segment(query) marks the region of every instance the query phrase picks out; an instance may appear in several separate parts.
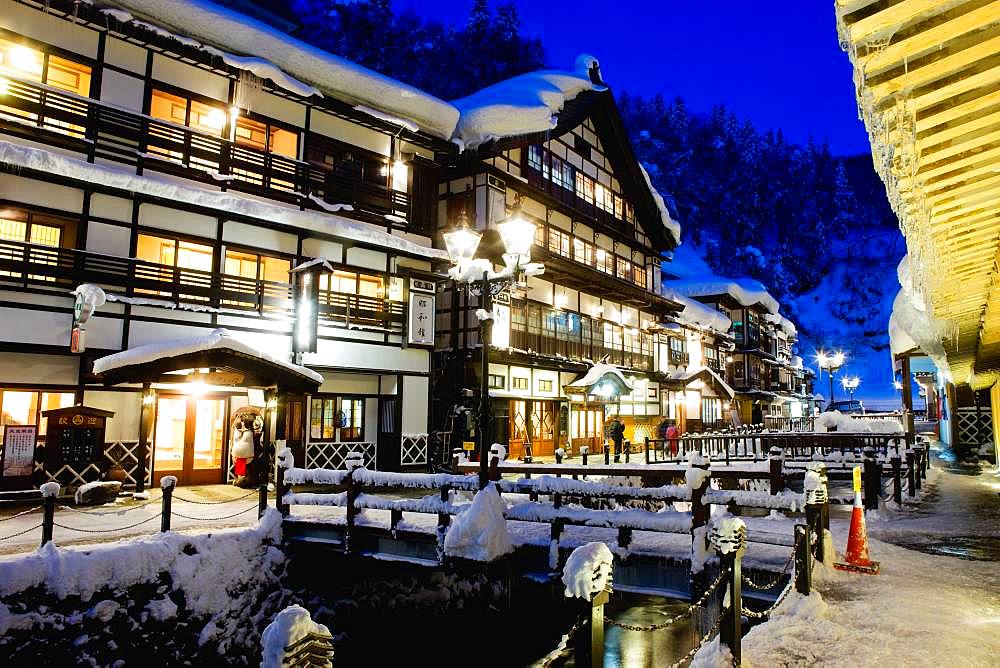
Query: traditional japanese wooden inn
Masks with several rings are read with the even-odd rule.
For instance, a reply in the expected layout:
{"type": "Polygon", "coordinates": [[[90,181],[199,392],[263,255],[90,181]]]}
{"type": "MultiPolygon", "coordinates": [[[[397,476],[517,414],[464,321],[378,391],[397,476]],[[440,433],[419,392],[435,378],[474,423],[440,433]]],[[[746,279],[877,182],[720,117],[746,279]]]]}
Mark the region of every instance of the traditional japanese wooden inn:
{"type": "Polygon", "coordinates": [[[459,281],[445,283],[437,305],[437,422],[471,442],[485,354],[492,425],[486,438],[508,446],[511,457],[550,455],[559,448],[574,455],[583,447],[596,454],[605,444],[605,425],[614,417],[625,425],[625,438],[640,443],[668,418],[696,424],[719,421],[734,393],[722,377],[730,340],[728,319],[698,303],[661,289],[662,253],[678,245],[681,230],[636,159],[612,95],[595,60],[581,56],[574,71],[544,71],[522,75],[455,102],[462,113],[456,134],[464,149],[439,184],[438,240],[445,247],[449,231],[469,226],[483,235],[478,249],[488,267],[497,268],[507,244],[502,227],[510,219],[526,220],[533,226],[529,259],[544,266],[544,274],[533,275],[494,296],[494,309],[484,314],[475,287],[459,281]],[[482,346],[480,319],[491,319],[491,345],[482,346]]]}
{"type": "Polygon", "coordinates": [[[253,433],[259,461],[275,441],[286,441],[304,465],[339,467],[348,451],[363,451],[366,465],[392,469],[426,463],[435,290],[432,262],[445,254],[433,248],[438,155],[448,152],[459,110],[430,95],[306,45],[287,35],[288,19],[255,6],[253,18],[216,4],[191,0],[91,2],[0,0],[0,400],[4,429],[15,443],[3,464],[13,472],[33,467],[33,484],[53,478],[71,486],[107,473],[139,487],[170,473],[185,483],[222,483],[242,474],[231,445],[253,433]],[[103,442],[56,451],[45,439],[53,409],[86,408],[78,417],[99,416],[103,442]]]}

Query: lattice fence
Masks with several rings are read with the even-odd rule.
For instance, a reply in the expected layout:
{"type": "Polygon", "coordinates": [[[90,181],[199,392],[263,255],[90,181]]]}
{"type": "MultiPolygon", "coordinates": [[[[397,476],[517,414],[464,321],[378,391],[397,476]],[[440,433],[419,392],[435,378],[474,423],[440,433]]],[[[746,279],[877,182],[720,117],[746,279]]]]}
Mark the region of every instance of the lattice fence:
{"type": "Polygon", "coordinates": [[[991,410],[981,408],[977,411],[975,407],[960,407],[956,410],[960,444],[978,447],[979,451],[993,452],[993,438],[991,410]]]}
{"type": "Polygon", "coordinates": [[[428,461],[428,434],[401,434],[401,446],[400,457],[402,466],[422,465],[426,465],[428,461]]]}
{"type": "MultiPolygon", "coordinates": [[[[73,488],[89,482],[100,480],[109,467],[117,464],[121,466],[125,474],[124,486],[135,486],[138,466],[138,441],[115,441],[107,444],[104,455],[108,463],[88,462],[65,463],[54,470],[47,469],[44,462],[35,461],[35,471],[42,482],[54,481],[65,487],[73,488]]],[[[146,459],[146,484],[151,484],[151,454],[147,448],[146,459]]]]}
{"type": "Polygon", "coordinates": [[[352,452],[362,452],[364,465],[367,469],[376,469],[377,446],[375,442],[311,442],[306,445],[305,452],[305,468],[314,468],[344,469],[347,455],[352,452]]]}

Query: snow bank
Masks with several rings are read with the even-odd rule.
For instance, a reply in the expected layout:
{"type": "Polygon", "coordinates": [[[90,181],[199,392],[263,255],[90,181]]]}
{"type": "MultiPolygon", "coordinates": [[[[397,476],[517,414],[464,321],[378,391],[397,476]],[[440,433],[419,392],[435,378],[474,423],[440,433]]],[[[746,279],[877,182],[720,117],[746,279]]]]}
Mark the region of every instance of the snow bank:
{"type": "Polygon", "coordinates": [[[743,306],[752,306],[759,303],[770,313],[777,316],[780,306],[776,299],[770,295],[761,283],[752,279],[729,279],[710,275],[702,277],[695,277],[664,281],[664,286],[673,290],[682,295],[690,297],[708,297],[725,294],[730,296],[743,306]]]}
{"type": "Polygon", "coordinates": [[[35,170],[40,172],[56,174],[88,183],[106,186],[125,191],[208,208],[227,213],[242,215],[301,230],[310,230],[434,259],[448,259],[445,250],[434,249],[388,233],[377,226],[329,213],[305,211],[256,199],[233,192],[221,192],[182,183],[153,174],[136,175],[132,169],[113,165],[98,165],[41,149],[0,140],[0,165],[35,170]]]}
{"type": "Polygon", "coordinates": [[[610,588],[610,582],[613,569],[613,554],[604,542],[591,542],[574,549],[568,558],[563,569],[562,580],[565,586],[565,597],[574,597],[589,601],[597,594],[610,588]]]}
{"type": "Polygon", "coordinates": [[[682,323],[712,330],[721,334],[728,334],[732,324],[730,319],[716,309],[695,300],[672,289],[666,288],[663,291],[663,296],[672,301],[682,304],[684,307],[677,317],[682,323]]]}
{"type": "Polygon", "coordinates": [[[314,622],[306,609],[298,605],[291,605],[277,614],[274,619],[264,630],[261,638],[263,651],[261,664],[262,668],[281,668],[284,664],[285,648],[297,642],[310,634],[322,636],[329,638],[332,645],[332,636],[329,630],[325,625],[314,622]]]}
{"type": "Polygon", "coordinates": [[[446,555],[484,562],[492,561],[513,551],[513,547],[504,516],[504,504],[499,493],[491,484],[477,493],[469,507],[452,521],[445,538],[444,551],[446,555]]]}
{"type": "Polygon", "coordinates": [[[641,173],[657,207],[662,224],[668,231],[678,246],[681,242],[681,227],[679,223],[672,218],[661,195],[652,183],[649,173],[644,165],[641,162],[639,165],[641,173]]]}
{"type": "Polygon", "coordinates": [[[461,113],[452,139],[463,148],[471,148],[492,140],[549,130],[557,126],[557,116],[566,103],[585,91],[606,89],[590,80],[590,68],[598,63],[592,56],[582,55],[577,58],[574,71],[544,70],[523,74],[487,87],[468,96],[451,102],[461,113]]]}
{"type": "Polygon", "coordinates": [[[826,432],[833,431],[851,433],[876,433],[880,434],[893,433],[903,433],[902,425],[898,421],[880,418],[872,419],[855,418],[836,411],[827,411],[816,417],[814,423],[815,430],[819,432],[826,432]]]}
{"type": "Polygon", "coordinates": [[[113,4],[202,43],[240,52],[242,56],[209,49],[232,66],[249,70],[303,96],[315,93],[312,86],[353,105],[364,105],[407,120],[443,139],[451,138],[460,114],[454,106],[418,89],[390,78],[300,41],[256,19],[204,0],[113,0],[113,4]]]}
{"type": "Polygon", "coordinates": [[[215,329],[208,334],[147,344],[99,358],[94,361],[93,370],[96,375],[119,368],[145,364],[161,359],[210,350],[228,349],[272,363],[319,383],[323,383],[323,376],[319,373],[307,368],[273,356],[237,339],[227,329],[215,329]]]}

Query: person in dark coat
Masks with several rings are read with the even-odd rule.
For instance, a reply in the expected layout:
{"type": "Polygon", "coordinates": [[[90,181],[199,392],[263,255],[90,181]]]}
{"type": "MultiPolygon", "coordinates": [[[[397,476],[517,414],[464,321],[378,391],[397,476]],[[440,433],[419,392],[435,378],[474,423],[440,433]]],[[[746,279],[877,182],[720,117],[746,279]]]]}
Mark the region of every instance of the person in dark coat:
{"type": "Polygon", "coordinates": [[[625,427],[624,423],[620,420],[618,416],[614,416],[611,426],[611,438],[614,444],[614,461],[619,463],[623,444],[625,427]]]}

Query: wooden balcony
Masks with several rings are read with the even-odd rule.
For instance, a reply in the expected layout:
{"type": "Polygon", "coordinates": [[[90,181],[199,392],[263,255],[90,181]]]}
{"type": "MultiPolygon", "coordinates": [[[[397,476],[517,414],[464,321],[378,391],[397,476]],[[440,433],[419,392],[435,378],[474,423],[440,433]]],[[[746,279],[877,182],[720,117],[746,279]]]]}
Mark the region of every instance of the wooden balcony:
{"type": "Polygon", "coordinates": [[[607,356],[609,363],[626,368],[650,371],[654,371],[654,359],[652,354],[639,351],[610,348],[594,342],[553,337],[512,328],[510,341],[513,348],[534,352],[541,355],[564,358],[577,361],[589,360],[597,361],[607,356]]]}
{"type": "MultiPolygon", "coordinates": [[[[25,289],[53,289],[62,293],[82,283],[93,283],[128,297],[152,300],[153,305],[160,303],[182,307],[205,308],[252,312],[259,314],[292,316],[291,286],[286,283],[240,277],[153,263],[141,260],[72,249],[49,247],[0,239],[0,287],[19,287],[25,289]]],[[[318,310],[321,325],[340,327],[359,327],[396,332],[402,331],[406,313],[404,304],[383,299],[344,293],[327,292],[321,294],[318,310]]]]}

